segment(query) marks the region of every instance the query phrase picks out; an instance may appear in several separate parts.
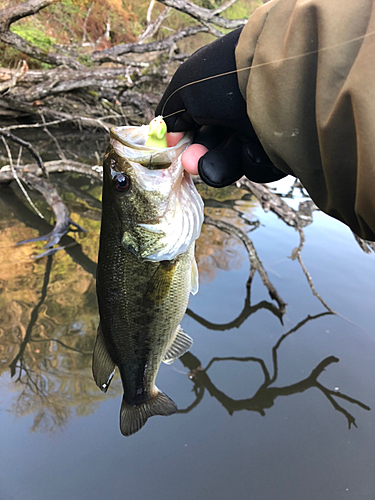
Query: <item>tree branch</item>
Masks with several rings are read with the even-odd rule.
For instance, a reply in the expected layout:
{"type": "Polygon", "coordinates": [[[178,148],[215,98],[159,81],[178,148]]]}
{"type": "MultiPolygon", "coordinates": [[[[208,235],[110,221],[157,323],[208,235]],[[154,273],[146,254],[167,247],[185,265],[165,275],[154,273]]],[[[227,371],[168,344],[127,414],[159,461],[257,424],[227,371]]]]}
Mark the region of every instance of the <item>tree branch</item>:
{"type": "Polygon", "coordinates": [[[20,19],[37,13],[42,9],[54,2],[56,0],[29,0],[21,4],[0,11],[0,40],[14,48],[34,58],[46,63],[56,65],[64,64],[74,69],[84,68],[84,66],[73,58],[50,52],[44,51],[24,39],[15,33],[9,30],[11,24],[20,19]]]}
{"type": "MultiPolygon", "coordinates": [[[[84,175],[100,181],[102,178],[102,167],[98,165],[93,166],[70,160],[58,160],[45,162],[44,166],[49,174],[53,173],[72,172],[84,175]]],[[[41,174],[39,167],[34,164],[24,164],[26,165],[21,165],[17,168],[17,172],[22,176],[23,173],[29,173],[35,176],[40,176],[41,174]]],[[[10,167],[6,165],[0,169],[0,184],[4,183],[8,183],[12,181],[14,177],[10,167]]]]}
{"type": "Polygon", "coordinates": [[[18,144],[26,147],[35,159],[45,178],[48,179],[48,173],[45,168],[42,160],[37,150],[31,144],[16,136],[7,130],[2,128],[0,130],[0,135],[9,139],[18,144]]]}
{"type": "Polygon", "coordinates": [[[151,19],[151,14],[155,1],[156,0],[151,0],[149,8],[147,14],[147,26],[145,30],[138,38],[138,43],[144,43],[144,40],[151,37],[155,35],[159,29],[162,23],[169,15],[172,9],[168,7],[163,11],[162,11],[152,24],[151,19]]]}
{"type": "Polygon", "coordinates": [[[38,13],[39,11],[55,2],[57,0],[29,0],[17,5],[0,10],[0,32],[3,30],[8,30],[11,24],[25,17],[38,13]]]}
{"type": "Polygon", "coordinates": [[[187,0],[157,0],[167,7],[171,7],[179,11],[187,14],[199,22],[204,23],[209,23],[227,29],[234,29],[243,26],[247,21],[247,19],[242,19],[232,20],[223,18],[219,16],[219,13],[226,9],[236,1],[230,2],[226,5],[214,10],[203,8],[187,0]]]}
{"type": "Polygon", "coordinates": [[[129,53],[144,53],[156,51],[164,51],[169,49],[173,44],[186,37],[194,35],[200,32],[209,32],[209,28],[205,26],[198,25],[190,27],[178,31],[172,35],[162,40],[154,42],[139,44],[141,43],[118,44],[111,48],[95,52],[92,55],[92,59],[98,62],[108,62],[112,61],[112,58],[129,53]]]}

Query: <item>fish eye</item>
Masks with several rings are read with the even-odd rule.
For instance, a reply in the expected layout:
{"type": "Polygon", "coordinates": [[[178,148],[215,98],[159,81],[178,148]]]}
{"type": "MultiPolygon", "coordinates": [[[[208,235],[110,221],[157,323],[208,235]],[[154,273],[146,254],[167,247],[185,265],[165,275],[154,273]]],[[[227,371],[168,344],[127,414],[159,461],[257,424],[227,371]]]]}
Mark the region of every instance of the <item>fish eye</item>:
{"type": "Polygon", "coordinates": [[[130,178],[127,176],[121,173],[117,173],[113,180],[114,186],[115,189],[119,192],[123,193],[128,191],[130,187],[130,178]]]}

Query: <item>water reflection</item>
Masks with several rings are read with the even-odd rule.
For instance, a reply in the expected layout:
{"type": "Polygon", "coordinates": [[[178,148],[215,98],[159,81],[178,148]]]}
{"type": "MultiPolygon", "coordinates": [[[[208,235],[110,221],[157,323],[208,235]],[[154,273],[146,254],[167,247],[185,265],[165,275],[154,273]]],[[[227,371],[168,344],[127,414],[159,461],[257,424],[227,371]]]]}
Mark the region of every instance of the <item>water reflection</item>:
{"type": "Polygon", "coordinates": [[[332,312],[324,312],[314,316],[308,316],[285,334],[281,336],[272,349],[272,374],[268,369],[264,360],[256,357],[213,357],[205,368],[202,368],[200,360],[191,353],[187,353],[179,359],[183,365],[189,369],[189,377],[193,384],[193,388],[196,398],[187,408],[178,410],[179,413],[189,413],[202,401],[206,390],[213,397],[225,408],[230,415],[237,411],[245,410],[259,413],[262,417],[266,415],[265,410],[272,407],[279,396],[288,396],[304,392],[312,388],[317,388],[328,400],[334,409],[346,417],[349,429],[352,425],[357,426],[354,416],[337,402],[335,398],[344,400],[365,410],[370,411],[370,407],[360,401],[338,391],[330,389],[324,386],[317,380],[321,373],[333,363],[338,363],[339,359],[334,356],[325,357],[312,371],[309,376],[290,385],[279,387],[272,387],[277,380],[279,371],[278,350],[284,340],[289,336],[297,331],[308,322],[330,314],[332,312]],[[213,364],[227,361],[258,363],[265,379],[253,396],[245,399],[233,399],[216,387],[207,374],[213,364]]]}
{"type": "MultiPolygon", "coordinates": [[[[95,275],[99,228],[98,212],[100,187],[83,178],[68,176],[61,178],[58,183],[74,220],[88,230],[87,234],[64,236],[62,243],[67,249],[37,261],[31,261],[30,256],[42,252],[41,245],[13,246],[20,240],[51,232],[52,225],[36,216],[9,185],[0,189],[2,264],[0,299],[1,321],[0,330],[0,375],[8,373],[14,382],[13,390],[16,396],[12,411],[21,416],[33,415],[32,431],[53,431],[65,425],[71,417],[86,415],[94,411],[105,398],[117,396],[122,392],[120,381],[115,381],[105,397],[97,389],[91,376],[91,355],[98,321],[95,291],[95,275]]],[[[214,280],[218,270],[232,271],[240,268],[247,256],[243,249],[245,244],[251,267],[246,286],[246,294],[242,310],[235,318],[223,323],[210,321],[190,308],[186,314],[209,330],[224,331],[242,325],[259,311],[268,312],[282,324],[287,305],[272,284],[265,270],[249,235],[258,228],[260,223],[253,213],[256,205],[246,192],[232,187],[218,192],[202,186],[201,191],[206,200],[206,222],[197,245],[197,257],[202,281],[208,283],[214,280]],[[252,306],[251,299],[251,288],[255,272],[258,272],[271,300],[262,300],[252,306]]],[[[353,414],[342,406],[343,401],[369,411],[367,405],[341,392],[327,388],[317,380],[323,371],[339,361],[335,356],[326,357],[312,370],[309,376],[286,386],[274,387],[279,374],[278,349],[284,340],[309,322],[334,314],[327,304],[326,312],[313,316],[308,316],[283,335],[272,348],[272,371],[268,370],[264,359],[252,356],[236,357],[230,356],[214,357],[204,369],[194,350],[180,358],[183,365],[188,368],[196,399],[179,413],[188,413],[198,406],[207,392],[218,400],[229,414],[242,410],[253,411],[263,415],[274,405],[277,397],[301,393],[313,388],[318,389],[332,407],[346,417],[349,427],[356,424],[353,414]],[[263,374],[263,381],[253,396],[243,399],[234,399],[219,389],[209,377],[211,366],[220,366],[224,373],[228,361],[239,363],[256,363],[263,374]]],[[[292,255],[297,258],[303,247],[303,240],[292,255]]],[[[48,213],[48,208],[36,197],[38,207],[48,213]]]]}

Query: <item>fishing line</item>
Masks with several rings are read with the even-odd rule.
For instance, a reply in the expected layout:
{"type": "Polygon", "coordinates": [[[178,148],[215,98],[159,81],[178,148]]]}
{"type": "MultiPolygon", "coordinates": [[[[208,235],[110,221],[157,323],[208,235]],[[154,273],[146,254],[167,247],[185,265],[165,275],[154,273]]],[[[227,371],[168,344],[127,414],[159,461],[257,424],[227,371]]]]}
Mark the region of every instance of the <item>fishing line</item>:
{"type": "Polygon", "coordinates": [[[321,52],[330,50],[352,43],[365,39],[367,37],[375,35],[375,31],[362,35],[327,47],[320,48],[301,54],[296,55],[278,59],[275,60],[257,64],[234,70],[206,77],[183,85],[171,93],[166,100],[163,106],[161,114],[165,119],[171,116],[180,112],[186,111],[185,109],[177,111],[168,115],[164,117],[163,112],[169,100],[179,91],[187,87],[200,83],[214,79],[220,77],[229,75],[240,72],[282,62],[301,58],[320,53],[321,52]]]}
{"type": "MultiPolygon", "coordinates": [[[[178,113],[180,113],[186,111],[185,107],[184,109],[179,110],[165,116],[162,117],[165,118],[169,118],[169,117],[174,115],[178,113]]],[[[164,111],[164,106],[163,109],[164,111]]]]}

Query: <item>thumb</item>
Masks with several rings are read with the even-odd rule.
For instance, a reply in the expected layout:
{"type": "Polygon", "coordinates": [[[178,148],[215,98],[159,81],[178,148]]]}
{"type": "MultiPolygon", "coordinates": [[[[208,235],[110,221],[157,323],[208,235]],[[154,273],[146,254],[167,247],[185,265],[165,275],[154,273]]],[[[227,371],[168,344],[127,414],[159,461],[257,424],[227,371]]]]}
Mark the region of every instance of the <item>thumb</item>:
{"type": "Polygon", "coordinates": [[[223,187],[232,184],[244,175],[242,164],[242,149],[243,143],[238,137],[236,133],[218,146],[210,150],[198,160],[198,172],[203,181],[210,186],[215,187],[223,187]]]}

